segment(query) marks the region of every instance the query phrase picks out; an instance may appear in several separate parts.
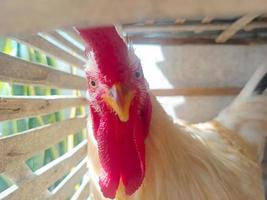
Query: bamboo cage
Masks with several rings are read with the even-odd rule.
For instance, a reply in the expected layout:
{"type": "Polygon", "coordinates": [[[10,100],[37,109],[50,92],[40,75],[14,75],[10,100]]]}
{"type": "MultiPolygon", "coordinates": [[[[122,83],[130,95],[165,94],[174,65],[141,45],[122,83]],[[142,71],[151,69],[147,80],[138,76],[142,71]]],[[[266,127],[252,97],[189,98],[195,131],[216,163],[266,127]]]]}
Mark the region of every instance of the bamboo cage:
{"type": "MultiPolygon", "coordinates": [[[[0,3],[0,36],[11,38],[19,43],[35,49],[52,58],[68,64],[73,69],[82,71],[87,58],[83,53],[84,43],[72,26],[92,26],[110,24],[120,24],[122,34],[135,44],[186,45],[202,44],[214,45],[229,44],[246,45],[267,43],[267,0],[243,0],[241,4],[240,0],[232,0],[216,1],[212,0],[196,1],[171,0],[161,1],[148,0],[128,1],[112,1],[102,0],[96,2],[87,0],[77,1],[64,0],[50,1],[9,1],[5,0],[0,3]],[[60,32],[67,34],[72,40],[65,39],[60,32]],[[76,42],[83,48],[77,48],[76,42]],[[57,42],[51,44],[51,39],[57,42]]],[[[40,152],[56,144],[76,132],[86,128],[87,114],[82,115],[34,128],[8,136],[0,137],[0,174],[4,174],[12,180],[15,184],[0,194],[0,199],[6,200],[59,199],[86,200],[90,195],[89,186],[90,182],[87,172],[87,144],[85,140],[61,156],[34,172],[27,167],[25,161],[40,152]],[[53,191],[48,190],[49,186],[62,177],[65,177],[53,191]],[[79,187],[75,188],[78,183],[79,187]]],[[[54,69],[44,65],[24,60],[14,56],[0,53],[0,80],[4,82],[63,89],[78,90],[83,93],[86,89],[86,81],[84,77],[72,73],[54,69]]],[[[87,107],[87,101],[83,95],[61,96],[4,96],[0,97],[0,121],[20,119],[43,115],[74,107],[87,107]]],[[[206,88],[190,88],[156,89],[151,91],[158,96],[234,96],[242,89],[235,87],[222,87],[206,88]]]]}

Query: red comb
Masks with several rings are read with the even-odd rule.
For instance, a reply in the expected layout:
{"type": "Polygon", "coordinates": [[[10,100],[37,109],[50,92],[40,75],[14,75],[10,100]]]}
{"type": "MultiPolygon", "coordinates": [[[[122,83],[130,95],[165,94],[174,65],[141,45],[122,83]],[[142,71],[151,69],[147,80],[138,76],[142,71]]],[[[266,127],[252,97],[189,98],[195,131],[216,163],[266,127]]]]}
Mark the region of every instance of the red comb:
{"type": "Polygon", "coordinates": [[[87,45],[87,50],[91,51],[98,67],[102,74],[106,75],[109,77],[115,78],[118,71],[123,71],[123,69],[128,63],[128,50],[126,45],[122,39],[117,32],[114,26],[108,26],[106,27],[86,28],[82,29],[78,29],[81,37],[83,38],[87,45]]]}

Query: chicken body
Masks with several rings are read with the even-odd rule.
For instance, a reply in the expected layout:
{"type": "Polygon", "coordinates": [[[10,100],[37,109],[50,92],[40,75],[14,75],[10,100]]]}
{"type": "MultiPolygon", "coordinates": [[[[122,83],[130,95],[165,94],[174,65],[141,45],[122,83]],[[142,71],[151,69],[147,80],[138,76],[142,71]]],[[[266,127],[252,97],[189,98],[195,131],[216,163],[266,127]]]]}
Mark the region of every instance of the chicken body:
{"type": "MultiPolygon", "coordinates": [[[[186,123],[182,124],[175,123],[165,112],[154,96],[150,94],[152,101],[152,118],[149,135],[145,142],[146,150],[146,174],[143,183],[139,189],[130,197],[126,195],[121,184],[116,197],[117,200],[173,200],[179,199],[184,200],[255,200],[264,200],[264,191],[262,182],[261,163],[264,145],[264,138],[267,133],[267,95],[248,96],[244,95],[240,97],[213,120],[205,123],[192,125],[186,123]]],[[[98,160],[96,143],[93,136],[89,136],[89,150],[92,181],[91,188],[93,199],[100,200],[105,199],[101,193],[98,184],[98,177],[101,172],[101,167],[98,160]]]]}
{"type": "MultiPolygon", "coordinates": [[[[120,187],[116,199],[121,200],[173,200],[178,199],[187,200],[222,200],[229,199],[233,200],[242,199],[252,200],[255,199],[259,200],[264,199],[264,194],[262,184],[260,162],[256,162],[249,157],[238,150],[224,138],[221,136],[213,122],[208,122],[204,124],[192,125],[179,125],[174,123],[165,112],[155,98],[152,98],[153,112],[150,133],[146,141],[146,166],[147,166],[145,179],[141,187],[133,196],[129,197],[125,195],[123,190],[120,187]]],[[[91,165],[91,174],[93,178],[92,189],[95,200],[104,199],[98,187],[98,178],[101,168],[99,164],[94,138],[90,137],[89,142],[91,165]]]]}

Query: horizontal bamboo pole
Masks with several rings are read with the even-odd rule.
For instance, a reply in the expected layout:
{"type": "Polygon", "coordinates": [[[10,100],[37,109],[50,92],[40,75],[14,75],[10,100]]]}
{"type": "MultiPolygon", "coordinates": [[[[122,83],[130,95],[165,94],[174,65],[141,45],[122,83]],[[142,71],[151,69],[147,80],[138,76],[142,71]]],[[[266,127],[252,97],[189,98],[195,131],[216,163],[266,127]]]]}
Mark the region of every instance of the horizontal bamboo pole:
{"type": "Polygon", "coordinates": [[[59,200],[66,199],[72,195],[74,193],[75,189],[76,188],[74,188],[76,184],[80,183],[81,180],[84,175],[88,172],[87,163],[87,159],[85,159],[75,167],[60,184],[52,191],[52,195],[46,199],[57,200],[59,200]]]}
{"type": "Polygon", "coordinates": [[[83,67],[85,63],[68,53],[61,49],[57,47],[53,44],[49,42],[44,38],[38,35],[33,35],[35,36],[22,37],[14,38],[20,43],[22,43],[28,46],[30,46],[42,52],[48,56],[55,59],[59,59],[73,66],[83,69],[83,67]]]}
{"type": "Polygon", "coordinates": [[[25,84],[38,85],[60,88],[74,89],[85,90],[86,88],[86,81],[84,78],[77,76],[64,72],[47,67],[43,65],[30,62],[14,57],[1,53],[0,54],[0,80],[9,82],[13,82],[25,84]]]}
{"type": "Polygon", "coordinates": [[[76,192],[71,199],[72,200],[83,200],[88,199],[88,198],[90,194],[90,181],[89,174],[87,175],[85,175],[84,179],[78,190],[76,192]]]}
{"type": "Polygon", "coordinates": [[[239,88],[175,88],[173,89],[152,89],[151,92],[156,96],[231,96],[239,94],[239,92],[242,90],[239,88]]]}
{"type": "Polygon", "coordinates": [[[65,108],[72,107],[83,106],[87,104],[87,100],[83,97],[65,96],[26,96],[13,96],[11,97],[0,97],[0,121],[7,120],[29,117],[46,114],[58,111],[65,108]]]}
{"type": "Polygon", "coordinates": [[[18,197],[25,199],[35,199],[56,181],[62,177],[66,174],[82,160],[83,160],[86,155],[87,151],[87,143],[85,140],[74,148],[62,156],[51,162],[35,172],[30,176],[26,175],[19,180],[19,189],[8,195],[5,200],[14,200],[18,197]]]}
{"type": "MultiPolygon", "coordinates": [[[[138,26],[128,25],[123,27],[122,31],[129,34],[152,33],[165,33],[186,32],[196,32],[198,33],[206,31],[219,31],[228,29],[232,24],[233,23],[218,23],[216,24],[197,24],[191,25],[193,24],[184,25],[186,24],[178,25],[150,25],[138,26]]],[[[241,28],[241,29],[252,30],[262,28],[267,28],[267,23],[265,22],[255,22],[242,27],[241,28]]]]}
{"type": "MultiPolygon", "coordinates": [[[[142,35],[138,35],[130,36],[127,38],[134,44],[155,44],[165,46],[186,45],[223,45],[214,41],[216,40],[212,38],[188,38],[180,37],[182,38],[176,37],[145,37],[147,36],[140,34],[142,35]]],[[[267,43],[267,39],[265,38],[258,38],[256,39],[230,39],[226,42],[222,44],[224,45],[266,45],[267,43]]]]}
{"type": "Polygon", "coordinates": [[[53,30],[61,27],[92,25],[100,25],[124,23],[149,20],[150,19],[158,19],[162,18],[166,19],[176,19],[182,17],[200,17],[211,16],[215,17],[226,16],[239,16],[248,13],[262,11],[267,13],[267,0],[241,0],[226,0],[222,1],[214,0],[193,0],[189,1],[185,0],[166,0],[162,1],[154,0],[143,0],[129,1],[113,0],[111,5],[109,0],[100,0],[96,1],[90,0],[79,0],[81,1],[65,0],[48,1],[40,0],[29,0],[25,1],[17,0],[2,0],[0,10],[0,22],[1,26],[0,35],[7,34],[18,34],[33,33],[53,30]]]}
{"type": "Polygon", "coordinates": [[[81,130],[86,127],[86,117],[79,117],[75,118],[66,120],[56,123],[43,126],[25,131],[18,134],[0,138],[0,150],[1,148],[0,155],[0,173],[4,172],[9,170],[10,171],[16,168],[19,162],[22,162],[41,151],[57,143],[62,140],[69,135],[77,132],[81,130]]]}

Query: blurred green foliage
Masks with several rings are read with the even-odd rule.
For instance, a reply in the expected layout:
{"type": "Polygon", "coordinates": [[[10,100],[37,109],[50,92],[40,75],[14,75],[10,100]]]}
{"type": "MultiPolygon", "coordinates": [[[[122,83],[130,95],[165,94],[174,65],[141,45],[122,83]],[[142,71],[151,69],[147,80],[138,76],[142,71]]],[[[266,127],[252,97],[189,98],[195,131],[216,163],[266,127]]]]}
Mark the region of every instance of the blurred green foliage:
{"type": "MultiPolygon", "coordinates": [[[[62,111],[53,113],[43,116],[39,116],[23,119],[16,120],[12,120],[0,122],[0,137],[2,137],[20,132],[50,123],[54,123],[63,120],[67,118],[71,118],[80,115],[84,115],[85,111],[83,107],[76,108],[70,108],[70,112],[66,112],[62,111]]],[[[26,161],[26,163],[33,172],[37,170],[48,163],[54,160],[68,151],[85,139],[86,135],[85,129],[79,132],[69,136],[64,140],[60,142],[56,145],[43,151],[43,152],[36,155],[26,161]]],[[[53,59],[48,57],[40,52],[28,47],[13,40],[9,39],[0,38],[0,52],[21,58],[29,61],[38,63],[43,64],[49,67],[57,69],[58,67],[57,61],[53,59]]],[[[6,95],[11,96],[31,96],[40,95],[44,96],[57,95],[62,95],[61,90],[45,87],[39,87],[28,85],[20,85],[13,83],[6,83],[0,81],[0,96],[6,95]]],[[[0,193],[9,187],[14,183],[5,176],[0,174],[0,193]]],[[[51,190],[57,186],[64,177],[61,178],[61,179],[55,182],[55,184],[50,187],[51,190]]],[[[81,95],[79,91],[72,91],[72,95],[81,95]]],[[[73,75],[75,73],[75,69],[71,67],[73,75]]]]}

